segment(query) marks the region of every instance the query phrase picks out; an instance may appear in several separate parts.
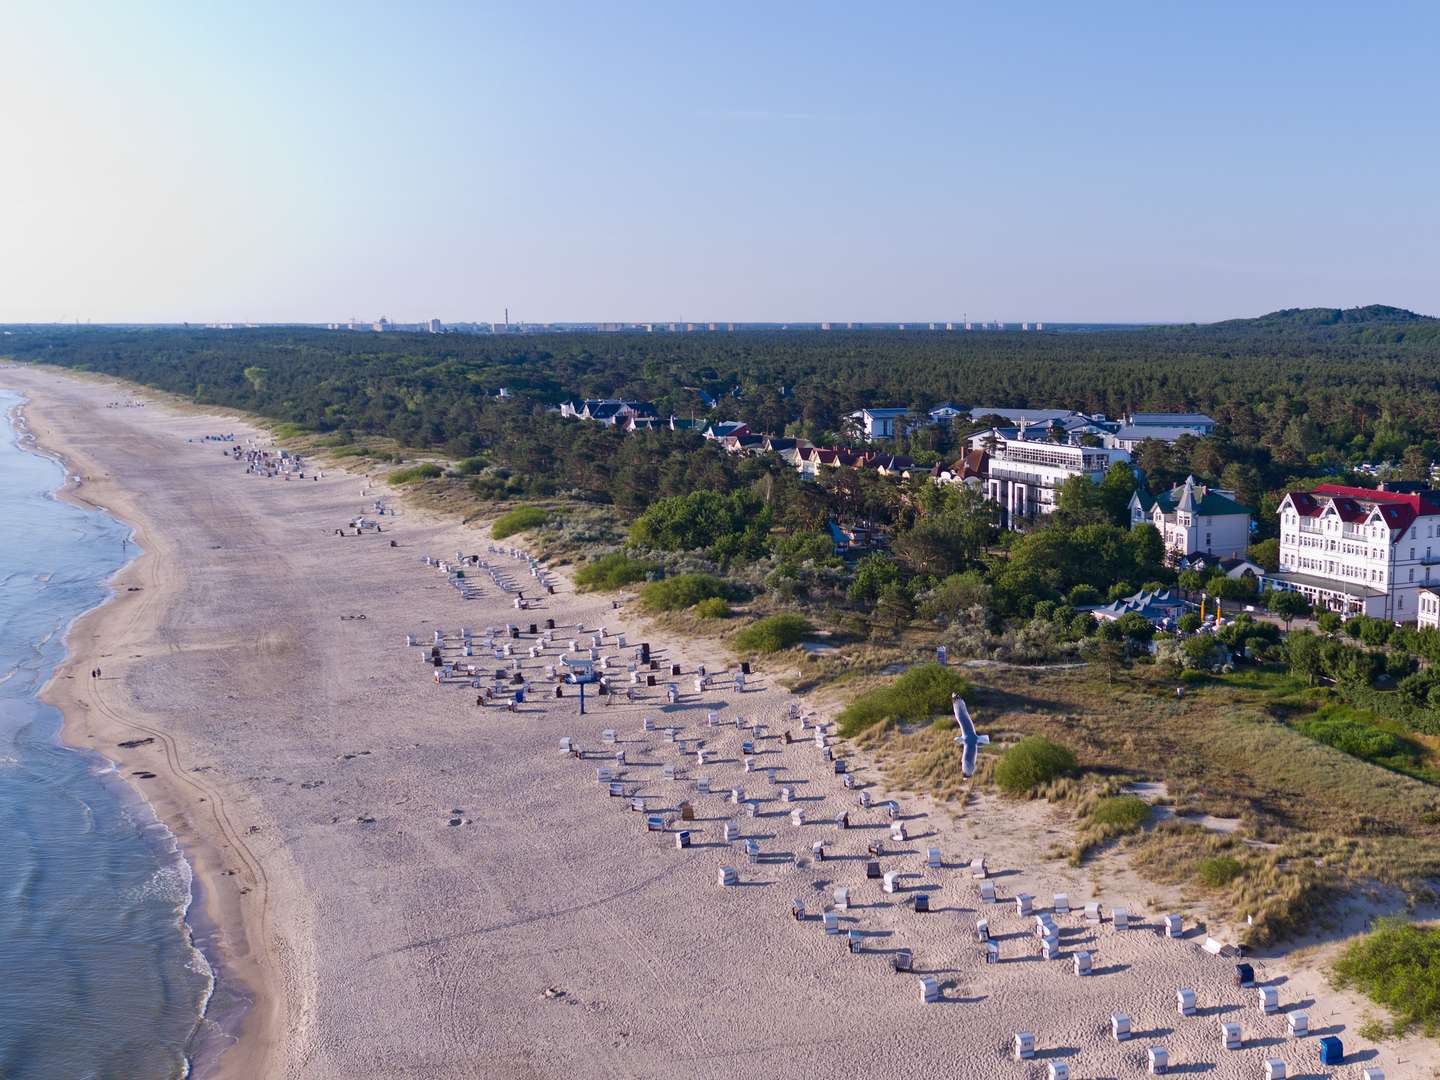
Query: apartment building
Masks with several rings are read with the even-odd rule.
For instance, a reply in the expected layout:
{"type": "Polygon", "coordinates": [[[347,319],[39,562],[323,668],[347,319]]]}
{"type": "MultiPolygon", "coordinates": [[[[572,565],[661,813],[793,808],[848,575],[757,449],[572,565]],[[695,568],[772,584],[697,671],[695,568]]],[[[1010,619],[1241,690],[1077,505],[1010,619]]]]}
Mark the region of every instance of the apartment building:
{"type": "Polygon", "coordinates": [[[987,446],[988,466],[985,478],[985,495],[1002,507],[1001,524],[1008,528],[1020,528],[1040,515],[1054,512],[1059,488],[1072,476],[1084,476],[1093,483],[1099,483],[1108,468],[1117,461],[1129,462],[1130,454],[1121,450],[1056,443],[1047,440],[999,439],[987,446]]]}
{"type": "Polygon", "coordinates": [[[1267,586],[1301,591],[1316,607],[1404,622],[1415,622],[1421,614],[1421,592],[1440,583],[1440,493],[1411,484],[1399,484],[1375,490],[1326,484],[1307,491],[1288,492],[1279,507],[1280,531],[1279,571],[1265,576],[1267,586]]]}

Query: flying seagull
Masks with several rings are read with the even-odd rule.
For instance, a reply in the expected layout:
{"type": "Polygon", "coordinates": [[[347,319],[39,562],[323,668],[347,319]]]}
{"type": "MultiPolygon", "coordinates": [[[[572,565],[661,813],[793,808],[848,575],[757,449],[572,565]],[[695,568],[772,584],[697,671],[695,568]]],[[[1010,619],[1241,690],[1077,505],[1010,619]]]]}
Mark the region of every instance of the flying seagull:
{"type": "Polygon", "coordinates": [[[978,748],[981,744],[990,742],[988,737],[978,735],[965,702],[958,694],[952,694],[952,708],[953,714],[962,734],[955,737],[956,743],[962,743],[964,747],[962,763],[963,777],[970,778],[975,772],[978,748]]]}

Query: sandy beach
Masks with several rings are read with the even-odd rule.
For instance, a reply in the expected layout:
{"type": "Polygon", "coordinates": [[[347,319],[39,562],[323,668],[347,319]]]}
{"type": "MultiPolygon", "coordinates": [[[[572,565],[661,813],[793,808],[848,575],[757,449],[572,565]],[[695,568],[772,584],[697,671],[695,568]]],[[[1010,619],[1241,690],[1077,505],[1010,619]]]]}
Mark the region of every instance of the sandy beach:
{"type": "Polygon", "coordinates": [[[206,434],[262,435],[236,418],[170,408],[131,387],[5,366],[0,384],[26,392],[28,428],[80,478],[68,493],[131,522],[144,553],[115,580],[116,598],[72,628],[72,655],[46,692],[66,716],[66,739],[112,757],[182,841],[219,934],[220,975],[254,1001],[213,1075],[225,1077],[954,1077],[1044,1077],[1051,1062],[1068,1064],[1074,1077],[1141,1077],[1149,1046],[1164,1046],[1174,1071],[1234,1079],[1262,1077],[1267,1058],[1286,1062],[1289,1077],[1353,1077],[1382,1066],[1387,1080],[1431,1077],[1434,1043],[1413,1038],[1373,1048],[1354,1032],[1363,1008],[1327,987],[1314,967],[1257,962],[1259,982],[1274,989],[1279,1011],[1262,1013],[1258,989],[1233,986],[1233,960],[1205,953],[1206,930],[1187,918],[1180,938],[1165,937],[1152,889],[1131,876],[1071,868],[1047,854],[1069,829],[1049,807],[982,797],[969,806],[937,806],[876,785],[874,770],[835,747],[860,779],[852,790],[788,710],[799,702],[760,670],[738,694],[730,677],[697,694],[696,669],[735,671],[719,645],[659,640],[606,597],[575,593],[567,581],[525,613],[477,567],[478,596],[467,600],[421,557],[475,553],[527,586],[526,562],[490,551],[487,533],[411,509],[381,490],[398,512],[377,534],[335,535],[371,502],[361,477],[330,469],[320,481],[251,476],[206,434]],[[466,682],[440,684],[407,634],[424,641],[470,628],[484,669],[509,666],[478,649],[485,628],[555,620],[558,640],[532,660],[528,631],[513,645],[537,691],[515,712],[480,706],[466,682]],[[575,637],[585,648],[600,625],[608,631],[600,649],[622,675],[637,642],[648,641],[663,666],[637,702],[554,698],[542,676],[575,637]],[[1063,891],[1071,911],[1054,915],[1061,957],[1043,960],[1035,920],[1063,891]],[[819,919],[838,886],[851,890],[838,927],[858,931],[855,953],[819,919]],[[1316,1034],[1343,1036],[1347,1063],[1321,1068],[1316,1034]],[[972,929],[986,918],[1001,961],[987,965],[972,929]],[[986,904],[969,862],[983,856],[999,901],[986,904]],[[896,890],[865,876],[872,842],[896,890]],[[1014,1034],[1034,1032],[1036,1057],[1014,1061],[1014,1034]],[[1240,1024],[1243,1048],[1221,1049],[1220,1023],[1240,1024]],[[1311,1036],[1291,1038],[1286,1016],[1307,1012],[1311,1036]],[[613,798],[595,771],[613,767],[626,795],[613,798]],[[907,835],[899,839],[881,803],[894,797],[907,835]],[[1195,991],[1197,1015],[1177,1014],[1177,989],[1195,991]],[[937,979],[941,1002],[922,1003],[920,976],[937,979]],[[892,970],[898,949],[913,949],[914,973],[892,970]],[[1131,1038],[1112,1039],[1111,1015],[1128,1016],[1131,1038]],[[667,822],[650,832],[631,795],[667,822]],[[583,760],[558,752],[566,735],[587,752],[583,760]],[[1086,922],[1088,901],[1103,903],[1104,923],[1086,922]],[[1089,952],[1093,974],[1076,975],[1074,956],[1089,952]],[[1128,931],[1110,921],[1117,905],[1133,915],[1128,931]],[[716,883],[722,865],[737,870],[737,886],[716,883]],[[1033,895],[1034,914],[1017,913],[1020,893],[1033,895]],[[664,682],[677,683],[681,700],[667,705],[664,682]],[[757,814],[726,798],[737,786],[757,814]],[[696,820],[674,822],[688,799],[696,820]],[[106,408],[138,397],[144,408],[106,408]]]}

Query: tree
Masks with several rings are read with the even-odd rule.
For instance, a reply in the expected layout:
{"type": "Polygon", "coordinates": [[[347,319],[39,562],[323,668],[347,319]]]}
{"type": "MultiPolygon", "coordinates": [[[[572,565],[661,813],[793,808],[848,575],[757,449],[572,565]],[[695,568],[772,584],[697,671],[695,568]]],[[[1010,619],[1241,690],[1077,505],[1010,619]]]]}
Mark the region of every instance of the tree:
{"type": "Polygon", "coordinates": [[[1204,580],[1198,571],[1191,569],[1180,571],[1177,580],[1179,588],[1189,595],[1198,594],[1204,587],[1204,580]]]}
{"type": "Polygon", "coordinates": [[[1189,611],[1181,615],[1177,622],[1178,629],[1180,633],[1185,635],[1192,634],[1199,630],[1201,626],[1201,618],[1197,612],[1189,611]]]}
{"type": "Polygon", "coordinates": [[[1327,610],[1319,612],[1316,616],[1316,622],[1320,629],[1327,634],[1333,635],[1339,632],[1343,625],[1343,620],[1340,614],[1333,611],[1327,610]]]}
{"type": "Polygon", "coordinates": [[[1318,685],[1324,670],[1324,663],[1321,651],[1321,639],[1306,630],[1289,634],[1285,642],[1285,648],[1289,669],[1292,674],[1305,679],[1307,685],[1313,686],[1318,685]]]}
{"type": "Polygon", "coordinates": [[[1272,538],[1260,541],[1250,546],[1247,553],[1250,560],[1262,567],[1267,573],[1275,573],[1279,568],[1279,539],[1272,538]]]}
{"type": "Polygon", "coordinates": [[[1289,590],[1272,590],[1269,594],[1267,606],[1271,612],[1285,621],[1287,631],[1293,619],[1310,613],[1310,603],[1301,593],[1289,590]]]}
{"type": "Polygon", "coordinates": [[[857,563],[855,572],[847,591],[847,596],[851,603],[859,605],[875,602],[888,587],[899,582],[901,570],[894,560],[882,554],[873,553],[864,557],[857,563]]]}
{"type": "Polygon", "coordinates": [[[1116,624],[1123,635],[1127,638],[1143,642],[1147,642],[1155,635],[1155,626],[1139,612],[1131,611],[1122,615],[1116,620],[1116,624]]]}
{"type": "Polygon", "coordinates": [[[1099,485],[1099,501],[1112,524],[1124,527],[1130,524],[1130,502],[1137,490],[1137,481],[1133,468],[1126,462],[1117,461],[1110,466],[1099,485]]]}

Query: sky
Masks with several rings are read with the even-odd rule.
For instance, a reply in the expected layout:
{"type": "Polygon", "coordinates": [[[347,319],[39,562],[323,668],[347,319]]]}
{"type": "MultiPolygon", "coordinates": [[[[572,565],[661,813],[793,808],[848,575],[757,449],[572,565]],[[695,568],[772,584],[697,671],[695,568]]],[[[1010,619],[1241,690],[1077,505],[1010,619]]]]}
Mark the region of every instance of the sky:
{"type": "Polygon", "coordinates": [[[385,3],[8,0],[0,9],[0,322],[467,320],[664,321],[1209,321],[1292,307],[1387,303],[1440,315],[1440,65],[1434,61],[1440,6],[1432,3],[778,3],[385,3]]]}

